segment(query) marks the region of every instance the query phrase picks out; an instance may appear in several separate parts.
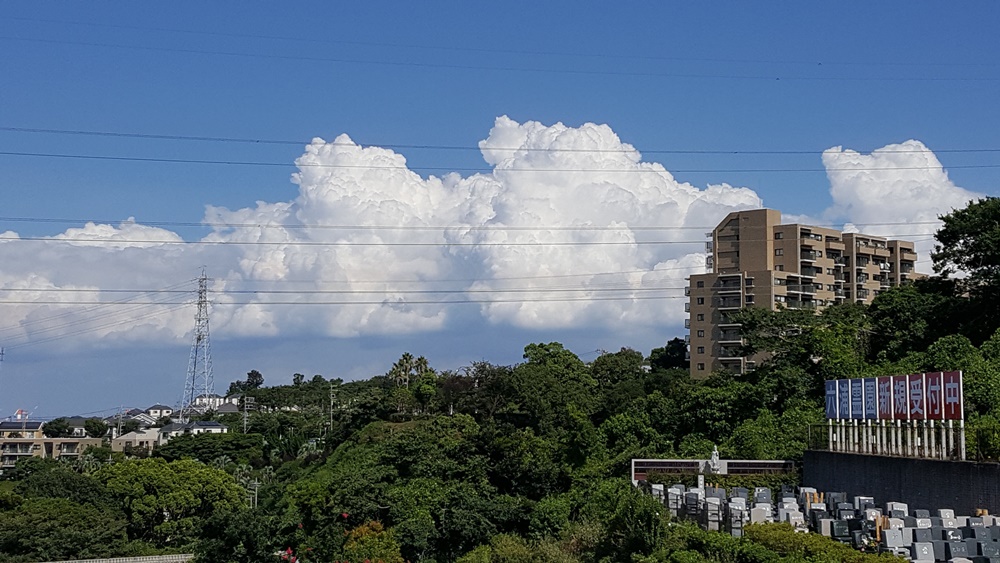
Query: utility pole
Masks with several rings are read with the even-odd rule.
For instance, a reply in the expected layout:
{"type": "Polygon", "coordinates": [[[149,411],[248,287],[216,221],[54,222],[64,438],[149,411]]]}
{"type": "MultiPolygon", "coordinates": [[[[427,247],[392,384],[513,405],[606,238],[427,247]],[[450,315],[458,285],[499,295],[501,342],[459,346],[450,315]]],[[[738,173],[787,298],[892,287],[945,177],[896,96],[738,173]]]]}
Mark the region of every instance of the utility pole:
{"type": "Polygon", "coordinates": [[[244,409],[243,416],[243,433],[246,434],[248,429],[249,411],[253,406],[255,401],[254,397],[249,397],[245,395],[243,397],[243,405],[244,409]]]}
{"type": "Polygon", "coordinates": [[[329,395],[330,407],[328,433],[332,433],[333,422],[334,414],[334,399],[335,395],[334,390],[334,385],[331,380],[330,385],[329,395]]]}

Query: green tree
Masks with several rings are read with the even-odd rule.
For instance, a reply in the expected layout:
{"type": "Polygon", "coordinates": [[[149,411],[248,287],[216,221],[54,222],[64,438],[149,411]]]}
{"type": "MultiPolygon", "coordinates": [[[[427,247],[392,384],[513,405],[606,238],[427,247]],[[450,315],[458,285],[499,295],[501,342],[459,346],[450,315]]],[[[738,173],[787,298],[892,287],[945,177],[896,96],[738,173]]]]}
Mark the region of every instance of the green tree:
{"type": "Polygon", "coordinates": [[[368,521],[347,533],[347,541],[344,545],[344,559],[351,561],[383,561],[387,563],[403,563],[403,557],[399,552],[399,544],[393,536],[392,531],[384,529],[381,522],[368,521]]]}
{"type": "Polygon", "coordinates": [[[195,547],[196,563],[259,563],[275,560],[274,553],[281,547],[275,536],[273,517],[255,510],[240,510],[234,513],[218,513],[207,520],[200,539],[195,547]]]}
{"type": "Polygon", "coordinates": [[[60,417],[52,420],[44,424],[42,429],[44,436],[51,438],[57,438],[68,437],[72,435],[72,429],[69,424],[68,420],[64,417],[60,417]]]}
{"type": "Polygon", "coordinates": [[[869,359],[873,361],[898,361],[911,352],[922,351],[939,338],[958,331],[958,326],[954,318],[962,307],[962,303],[952,297],[954,293],[954,283],[940,278],[932,278],[890,288],[876,296],[869,307],[868,313],[871,320],[871,345],[869,359]]]}
{"type": "Polygon", "coordinates": [[[644,358],[641,353],[631,349],[623,347],[619,352],[611,353],[603,353],[595,359],[591,365],[591,374],[598,384],[604,387],[610,387],[624,381],[637,380],[642,379],[644,358]]]}
{"type": "Polygon", "coordinates": [[[98,418],[90,418],[84,421],[84,428],[87,435],[92,438],[102,438],[108,433],[108,425],[102,420],[98,418]]]}
{"type": "Polygon", "coordinates": [[[184,459],[193,459],[206,463],[213,463],[216,459],[225,458],[230,463],[244,463],[260,468],[266,461],[264,451],[264,437],[260,434],[249,434],[227,433],[220,434],[202,433],[204,434],[178,436],[172,439],[166,444],[157,447],[154,454],[169,461],[184,459]]]}
{"type": "Polygon", "coordinates": [[[589,415],[597,406],[596,390],[597,384],[584,363],[574,354],[559,343],[531,344],[525,347],[524,358],[528,361],[516,367],[512,376],[512,385],[516,401],[533,422],[547,433],[567,421],[568,406],[572,405],[589,415]]]}
{"type": "Polygon", "coordinates": [[[80,474],[62,464],[46,464],[33,471],[18,482],[14,490],[18,494],[26,498],[63,498],[82,505],[89,505],[106,511],[116,511],[116,507],[109,493],[102,483],[92,477],[80,474]]]}
{"type": "Polygon", "coordinates": [[[121,555],[126,545],[125,522],[118,513],[58,498],[36,498],[24,500],[16,510],[0,512],[0,562],[25,561],[54,561],[84,559],[121,555]]]}
{"type": "Polygon", "coordinates": [[[167,461],[157,458],[139,460],[128,460],[104,467],[95,474],[95,478],[104,483],[108,491],[122,509],[127,518],[130,538],[148,541],[162,547],[187,545],[198,537],[204,521],[219,512],[231,513],[244,506],[245,494],[229,474],[192,460],[167,461]]]}
{"type": "Polygon", "coordinates": [[[129,419],[121,422],[121,435],[126,434],[132,432],[138,431],[141,427],[139,421],[133,419],[129,419]]]}
{"type": "Polygon", "coordinates": [[[681,369],[685,370],[689,369],[690,362],[687,358],[687,343],[681,338],[675,337],[667,342],[664,347],[653,349],[650,353],[649,360],[649,364],[652,370],[657,371],[663,371],[673,369],[681,369]]]}
{"type": "Polygon", "coordinates": [[[978,344],[1000,327],[1000,198],[988,197],[970,203],[965,207],[940,217],[944,225],[935,233],[936,245],[931,255],[935,272],[946,278],[961,271],[966,276],[955,280],[960,294],[965,295],[974,307],[969,311],[975,314],[966,320],[963,333],[978,344]]]}

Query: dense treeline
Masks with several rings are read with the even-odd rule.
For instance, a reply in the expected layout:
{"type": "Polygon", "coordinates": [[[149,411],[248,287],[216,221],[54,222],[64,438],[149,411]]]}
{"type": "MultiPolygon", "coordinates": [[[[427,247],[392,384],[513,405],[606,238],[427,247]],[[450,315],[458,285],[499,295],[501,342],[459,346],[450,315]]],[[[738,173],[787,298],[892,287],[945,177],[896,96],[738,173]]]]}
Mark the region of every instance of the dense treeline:
{"type": "Polygon", "coordinates": [[[195,550],[200,561],[435,561],[687,562],[708,561],[864,561],[870,558],[817,536],[797,534],[781,526],[749,527],[746,538],[736,539],[669,520],[660,504],[635,490],[626,478],[629,460],[636,457],[707,457],[716,445],[723,457],[797,459],[808,445],[810,425],[820,423],[823,379],[953,369],[965,370],[970,453],[975,457],[1000,457],[1000,244],[1000,204],[989,198],[947,216],[934,257],[937,276],[881,293],[871,306],[833,306],[816,315],[806,311],[748,309],[741,313],[747,353],[765,353],[769,359],[744,376],[721,373],[693,382],[686,370],[684,342],[677,338],[645,355],[629,348],[602,354],[588,364],[556,342],[526,345],[523,364],[509,366],[478,362],[458,372],[436,370],[423,358],[405,354],[381,376],[353,382],[294,374],[290,385],[266,386],[263,374],[253,370],[229,389],[254,400],[252,411],[218,417],[230,427],[230,434],[177,437],[145,459],[96,449],[72,465],[32,459],[19,465],[0,486],[0,562],[195,550]],[[967,275],[958,279],[949,276],[956,267],[967,275]]]}

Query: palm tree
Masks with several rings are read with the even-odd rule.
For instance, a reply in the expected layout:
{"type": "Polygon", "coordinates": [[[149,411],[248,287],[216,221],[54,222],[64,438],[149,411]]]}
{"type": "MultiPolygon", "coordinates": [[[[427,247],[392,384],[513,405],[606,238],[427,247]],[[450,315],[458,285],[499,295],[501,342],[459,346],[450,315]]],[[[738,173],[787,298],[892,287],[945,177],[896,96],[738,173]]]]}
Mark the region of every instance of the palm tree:
{"type": "Polygon", "coordinates": [[[210,465],[216,469],[225,470],[233,461],[229,456],[225,455],[221,455],[212,460],[210,465]]]}

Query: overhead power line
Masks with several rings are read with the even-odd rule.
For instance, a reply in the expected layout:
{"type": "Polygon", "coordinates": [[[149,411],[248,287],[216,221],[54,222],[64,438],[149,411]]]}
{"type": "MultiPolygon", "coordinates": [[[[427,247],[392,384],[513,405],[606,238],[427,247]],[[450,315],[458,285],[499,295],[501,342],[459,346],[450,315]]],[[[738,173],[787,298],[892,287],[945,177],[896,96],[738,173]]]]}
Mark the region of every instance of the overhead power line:
{"type": "MultiPolygon", "coordinates": [[[[220,305],[232,306],[253,305],[290,305],[294,306],[309,305],[429,305],[464,304],[520,303],[525,302],[557,302],[644,300],[657,299],[688,299],[688,296],[600,296],[537,298],[497,299],[430,300],[412,300],[396,301],[390,296],[377,300],[307,301],[260,301],[228,302],[220,305]]],[[[5,304],[92,305],[100,303],[93,301],[80,301],[76,302],[60,301],[0,301],[0,305],[5,304]]],[[[155,305],[176,305],[180,306],[191,305],[190,301],[182,302],[159,302],[155,305]]]]}
{"type": "MultiPolygon", "coordinates": [[[[630,231],[713,231],[716,226],[660,225],[634,225],[620,226],[598,225],[547,225],[529,226],[507,225],[403,225],[326,224],[320,223],[297,224],[208,222],[160,221],[131,221],[119,219],[13,217],[0,217],[0,221],[8,222],[74,224],[97,223],[113,224],[118,223],[133,223],[145,226],[196,227],[274,229],[296,230],[301,229],[366,230],[427,231],[461,230],[476,231],[630,231]]],[[[850,222],[857,227],[875,227],[913,225],[937,225],[943,223],[939,220],[929,221],[870,222],[850,222]]],[[[810,224],[810,226],[840,228],[843,224],[810,224]]]]}
{"type": "MultiPolygon", "coordinates": [[[[138,157],[111,155],[95,155],[14,151],[0,151],[0,155],[5,156],[110,161],[180,164],[224,165],[233,166],[280,167],[407,171],[432,171],[490,173],[521,172],[538,173],[632,173],[653,174],[698,173],[779,173],[802,172],[863,171],[939,170],[942,166],[905,166],[818,168],[714,168],[689,169],[657,169],[650,167],[651,163],[636,163],[646,167],[609,169],[594,168],[590,169],[576,168],[508,168],[424,166],[345,165],[341,164],[307,163],[296,163],[265,161],[152,157],[138,157]]],[[[983,169],[1000,168],[1000,164],[980,164],[976,165],[949,165],[947,169],[983,169]]]]}
{"type": "Polygon", "coordinates": [[[705,57],[661,56],[644,53],[631,53],[627,54],[513,49],[496,49],[450,45],[429,45],[337,39],[321,39],[304,37],[196,30],[150,26],[124,25],[101,22],[87,22],[6,16],[9,20],[130,30],[174,33],[217,37],[273,40],[316,44],[339,45],[353,45],[369,47],[386,47],[404,49],[419,49],[487,54],[501,54],[545,56],[554,56],[632,60],[753,64],[782,64],[816,66],[833,65],[870,67],[891,66],[907,67],[934,66],[951,67],[955,66],[984,67],[998,66],[997,63],[960,61],[944,62],[914,62],[862,60],[851,61],[829,60],[721,58],[705,57]]]}
{"type": "Polygon", "coordinates": [[[756,81],[785,81],[900,82],[991,82],[1000,81],[1000,77],[944,77],[936,76],[898,77],[881,74],[867,77],[847,76],[799,76],[784,74],[742,74],[720,73],[668,72],[614,70],[575,69],[547,67],[499,66],[389,60],[361,59],[342,57],[327,57],[303,55],[285,55],[274,53],[254,53],[235,51],[173,47],[161,47],[149,45],[131,45],[105,42],[0,36],[2,40],[83,47],[107,48],[192,55],[211,55],[242,58],[394,67],[473,71],[541,73],[548,75],[556,74],[586,76],[607,76],[653,78],[749,80],[756,81]]]}
{"type": "MultiPolygon", "coordinates": [[[[426,242],[358,241],[261,241],[207,240],[189,241],[181,240],[74,238],[0,236],[0,241],[23,242],[40,242],[69,244],[78,243],[115,245],[130,244],[185,246],[286,246],[309,247],[479,247],[487,248],[498,247],[561,247],[584,246],[624,246],[679,245],[704,245],[706,240],[661,240],[653,241],[635,240],[613,241],[572,241],[490,242],[426,242]]],[[[894,237],[917,236],[925,236],[929,233],[908,233],[890,235],[894,237]]],[[[748,238],[744,242],[751,242],[748,238]]]]}
{"type": "MultiPolygon", "coordinates": [[[[245,295],[291,295],[295,296],[340,294],[349,295],[363,295],[380,294],[393,295],[400,294],[405,295],[420,294],[424,295],[441,294],[467,294],[528,293],[604,292],[638,291],[642,292],[653,291],[683,290],[685,287],[647,287],[623,285],[622,287],[595,286],[591,287],[543,287],[521,288],[494,288],[480,289],[466,288],[444,289],[402,289],[386,288],[376,289],[298,290],[213,290],[208,293],[214,296],[245,295]]],[[[90,290],[91,293],[115,293],[124,291],[157,294],[153,291],[119,290],[90,290]]],[[[73,290],[62,290],[54,288],[49,288],[38,293],[77,292],[73,290]]],[[[34,290],[22,289],[0,289],[0,294],[7,292],[31,292],[34,290]]],[[[192,292],[168,292],[189,294],[192,292]]]]}
{"type": "MultiPolygon", "coordinates": [[[[46,134],[177,141],[247,144],[287,145],[300,147],[311,144],[311,140],[300,140],[214,136],[182,135],[109,131],[4,126],[0,126],[0,131],[18,133],[46,134]]],[[[606,149],[530,147],[497,147],[489,146],[484,150],[506,152],[548,153],[627,154],[638,152],[645,154],[725,155],[807,155],[814,156],[822,153],[823,149],[812,150],[694,149],[606,149]]],[[[482,147],[474,146],[384,143],[366,143],[366,146],[393,149],[408,149],[454,151],[483,151],[482,147]]],[[[993,153],[1000,152],[1000,148],[932,149],[893,149],[879,148],[877,152],[885,154],[993,153]]],[[[330,141],[326,145],[351,147],[363,145],[359,143],[330,141]]]]}

